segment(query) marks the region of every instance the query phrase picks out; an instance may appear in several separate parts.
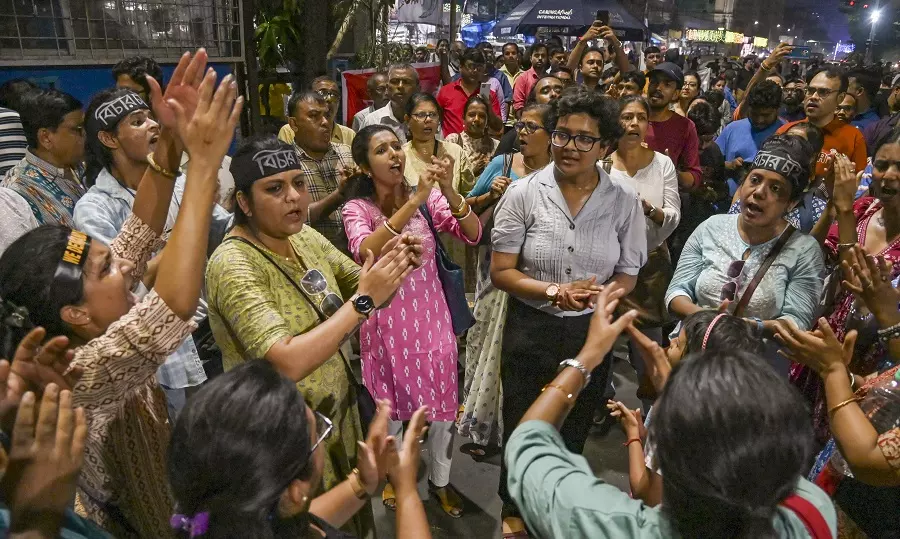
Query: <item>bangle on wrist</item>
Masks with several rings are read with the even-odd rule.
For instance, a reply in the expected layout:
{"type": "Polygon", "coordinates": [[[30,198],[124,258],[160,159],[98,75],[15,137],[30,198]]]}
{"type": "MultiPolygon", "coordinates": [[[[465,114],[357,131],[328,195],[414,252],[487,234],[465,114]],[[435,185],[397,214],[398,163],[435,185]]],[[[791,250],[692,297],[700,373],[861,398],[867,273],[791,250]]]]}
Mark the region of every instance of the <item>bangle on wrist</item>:
{"type": "Polygon", "coordinates": [[[454,215],[452,216],[458,220],[462,220],[468,217],[472,212],[471,206],[467,206],[467,210],[465,214],[463,215],[454,215]]]}
{"type": "Polygon", "coordinates": [[[393,228],[390,224],[389,220],[387,219],[386,219],[383,224],[386,229],[395,237],[400,235],[400,232],[393,228]]]}
{"type": "Polygon", "coordinates": [[[348,476],[351,488],[358,499],[363,500],[369,498],[370,495],[363,484],[358,468],[354,468],[348,476]]]}
{"type": "Polygon", "coordinates": [[[887,343],[891,340],[900,337],[900,323],[899,323],[892,326],[885,328],[877,330],[878,339],[884,343],[887,343]]]}
{"type": "Polygon", "coordinates": [[[845,406],[854,402],[858,402],[862,400],[862,397],[852,397],[837,404],[829,409],[828,414],[829,417],[833,416],[834,413],[845,406]]]}
{"type": "Polygon", "coordinates": [[[545,392],[548,389],[556,389],[558,392],[566,397],[566,402],[567,406],[571,408],[574,403],[575,395],[564,388],[560,384],[549,383],[542,388],[541,393],[545,392]]]}
{"type": "Polygon", "coordinates": [[[628,446],[632,443],[636,442],[640,444],[641,444],[641,441],[639,437],[635,437],[637,438],[631,438],[627,440],[627,441],[623,443],[623,446],[627,447],[628,446]]]}
{"type": "Polygon", "coordinates": [[[148,165],[156,172],[161,175],[169,179],[174,180],[177,176],[176,174],[158,165],[154,158],[153,152],[149,152],[147,156],[148,165]]]}

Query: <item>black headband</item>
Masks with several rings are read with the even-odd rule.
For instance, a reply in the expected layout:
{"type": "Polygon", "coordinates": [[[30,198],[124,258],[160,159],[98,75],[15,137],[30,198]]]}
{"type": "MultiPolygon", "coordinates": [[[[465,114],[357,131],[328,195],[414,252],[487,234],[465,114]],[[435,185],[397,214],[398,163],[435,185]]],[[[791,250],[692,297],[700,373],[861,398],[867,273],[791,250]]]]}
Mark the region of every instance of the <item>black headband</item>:
{"type": "Polygon", "coordinates": [[[291,170],[298,170],[302,168],[297,152],[294,147],[285,143],[275,148],[259,151],[253,154],[247,153],[236,155],[232,160],[230,170],[238,185],[248,185],[262,178],[291,170]]]}
{"type": "Polygon", "coordinates": [[[765,149],[758,152],[754,158],[751,169],[762,169],[771,171],[779,174],[795,187],[805,186],[808,182],[809,170],[793,158],[786,150],[779,148],[765,149]]]}
{"type": "Polygon", "coordinates": [[[53,287],[75,285],[80,286],[81,279],[83,271],[83,267],[87,260],[92,238],[79,230],[72,230],[69,235],[65,250],[54,275],[53,287]]]}
{"type": "Polygon", "coordinates": [[[109,131],[129,114],[137,110],[146,110],[150,108],[138,93],[129,91],[105,102],[97,108],[91,116],[86,119],[87,133],[95,135],[100,131],[109,131]]]}

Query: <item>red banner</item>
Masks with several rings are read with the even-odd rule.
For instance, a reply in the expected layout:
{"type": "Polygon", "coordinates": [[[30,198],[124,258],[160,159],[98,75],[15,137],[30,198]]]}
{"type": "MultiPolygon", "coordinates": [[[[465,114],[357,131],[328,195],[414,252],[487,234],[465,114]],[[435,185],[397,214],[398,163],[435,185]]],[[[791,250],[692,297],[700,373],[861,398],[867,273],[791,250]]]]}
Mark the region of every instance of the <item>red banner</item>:
{"type": "MultiPolygon", "coordinates": [[[[342,98],[343,124],[348,126],[357,112],[371,105],[372,101],[368,98],[366,85],[370,76],[375,73],[375,69],[345,71],[341,73],[342,79],[342,98]]],[[[419,77],[421,91],[435,94],[439,88],[441,80],[439,63],[418,63],[413,65],[417,72],[419,77]]]]}

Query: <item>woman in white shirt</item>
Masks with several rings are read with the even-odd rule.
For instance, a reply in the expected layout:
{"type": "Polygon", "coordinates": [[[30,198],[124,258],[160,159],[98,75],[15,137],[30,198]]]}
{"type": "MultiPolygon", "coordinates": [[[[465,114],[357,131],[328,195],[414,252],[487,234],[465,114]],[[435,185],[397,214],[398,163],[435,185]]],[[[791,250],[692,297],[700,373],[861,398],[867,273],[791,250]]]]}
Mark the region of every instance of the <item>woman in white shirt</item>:
{"type": "MultiPolygon", "coordinates": [[[[639,323],[642,332],[655,341],[662,342],[662,326],[668,319],[664,301],[665,293],[674,270],[666,242],[678,225],[681,217],[681,207],[676,169],[671,159],[663,154],[649,149],[644,141],[649,124],[649,105],[642,96],[628,96],[620,100],[621,111],[619,119],[625,133],[619,140],[617,150],[613,153],[610,176],[613,180],[628,184],[638,192],[646,221],[648,261],[642,268],[638,277],[639,284],[623,302],[630,308],[636,308],[640,314],[639,323]]],[[[644,375],[644,361],[640,360],[640,350],[630,343],[630,357],[639,379],[644,375]]],[[[651,400],[644,398],[645,412],[649,407],[651,400]]],[[[639,397],[650,397],[639,390],[639,397]]]]}

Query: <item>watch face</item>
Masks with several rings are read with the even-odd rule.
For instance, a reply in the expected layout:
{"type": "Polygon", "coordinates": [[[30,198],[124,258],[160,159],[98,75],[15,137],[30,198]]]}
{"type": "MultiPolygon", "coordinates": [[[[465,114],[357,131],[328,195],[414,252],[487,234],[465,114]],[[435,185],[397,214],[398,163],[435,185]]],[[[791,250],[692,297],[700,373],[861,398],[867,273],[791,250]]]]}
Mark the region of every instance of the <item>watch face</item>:
{"type": "Polygon", "coordinates": [[[559,286],[554,284],[548,287],[545,292],[548,299],[555,299],[559,292],[559,286]]]}
{"type": "Polygon", "coordinates": [[[354,301],[354,305],[357,311],[363,313],[368,313],[375,309],[375,304],[373,299],[370,296],[362,295],[357,297],[354,301]]]}

